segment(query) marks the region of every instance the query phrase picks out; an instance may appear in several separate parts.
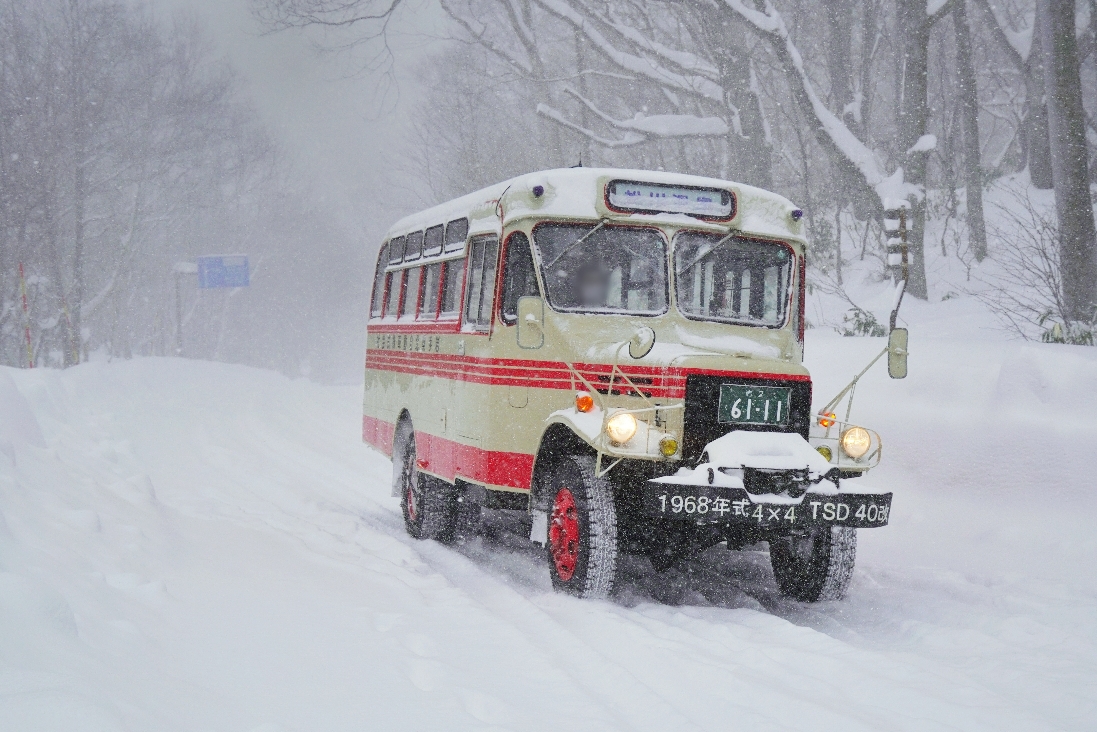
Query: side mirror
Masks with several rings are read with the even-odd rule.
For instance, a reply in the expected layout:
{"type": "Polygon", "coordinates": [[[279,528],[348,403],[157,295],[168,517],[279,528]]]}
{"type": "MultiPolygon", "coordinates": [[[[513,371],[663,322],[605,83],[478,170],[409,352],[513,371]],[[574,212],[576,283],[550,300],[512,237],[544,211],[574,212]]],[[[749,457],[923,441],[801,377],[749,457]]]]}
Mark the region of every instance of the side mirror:
{"type": "Polygon", "coordinates": [[[629,355],[634,359],[640,359],[647,355],[652,350],[656,338],[655,333],[649,326],[641,326],[629,340],[629,355]]]}
{"type": "Polygon", "coordinates": [[[904,328],[894,328],[889,335],[888,348],[888,368],[889,376],[894,379],[906,378],[908,371],[907,359],[908,355],[908,330],[904,328]]]}
{"type": "Polygon", "coordinates": [[[532,296],[523,296],[518,299],[517,308],[517,343],[520,348],[527,349],[538,349],[544,345],[544,306],[543,301],[540,297],[532,296]]]}

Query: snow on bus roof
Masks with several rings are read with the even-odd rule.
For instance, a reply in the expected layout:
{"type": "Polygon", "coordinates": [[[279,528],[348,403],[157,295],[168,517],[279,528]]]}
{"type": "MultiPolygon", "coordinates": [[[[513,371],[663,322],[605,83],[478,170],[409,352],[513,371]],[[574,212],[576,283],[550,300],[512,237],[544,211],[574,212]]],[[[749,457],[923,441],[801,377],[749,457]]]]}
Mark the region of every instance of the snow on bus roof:
{"type": "MultiPolygon", "coordinates": [[[[599,219],[602,215],[596,206],[603,196],[602,186],[607,179],[620,179],[639,182],[732,190],[736,195],[738,209],[734,228],[750,233],[802,240],[799,226],[790,226],[789,213],[797,207],[787,199],[773,192],[736,182],[693,175],[642,170],[603,168],[565,168],[528,173],[493,185],[402,218],[389,229],[387,237],[396,236],[460,218],[470,218],[470,233],[500,229],[495,203],[508,192],[522,192],[522,196],[506,197],[504,209],[506,222],[524,216],[535,210],[538,216],[599,219]],[[549,194],[533,208],[529,193],[536,186],[543,186],[549,194]]],[[[685,214],[665,213],[655,214],[633,213],[630,217],[651,221],[698,224],[700,220],[685,214]]]]}

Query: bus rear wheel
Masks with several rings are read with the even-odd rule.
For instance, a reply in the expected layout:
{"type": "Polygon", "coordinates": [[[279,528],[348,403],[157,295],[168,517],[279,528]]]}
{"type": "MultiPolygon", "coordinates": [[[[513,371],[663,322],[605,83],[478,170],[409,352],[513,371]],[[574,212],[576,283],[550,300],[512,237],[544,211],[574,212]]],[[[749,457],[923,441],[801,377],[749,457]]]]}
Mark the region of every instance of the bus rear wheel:
{"type": "Polygon", "coordinates": [[[816,530],[806,534],[797,534],[775,537],[769,541],[771,562],[776,582],[782,594],[799,601],[810,602],[842,599],[852,578],[856,556],[856,530],[848,527],[831,527],[816,530]]]}
{"type": "Polygon", "coordinates": [[[558,460],[549,471],[542,488],[543,494],[548,500],[550,511],[546,548],[554,590],[586,598],[603,598],[611,595],[616,577],[618,548],[617,519],[612,487],[605,479],[596,476],[594,458],[587,456],[567,456],[558,460]]]}
{"type": "Polygon", "coordinates": [[[444,481],[418,471],[414,433],[410,421],[404,421],[398,427],[393,450],[394,490],[401,498],[401,507],[407,533],[417,539],[433,539],[446,544],[454,539],[457,520],[457,505],[455,488],[444,481]]]}

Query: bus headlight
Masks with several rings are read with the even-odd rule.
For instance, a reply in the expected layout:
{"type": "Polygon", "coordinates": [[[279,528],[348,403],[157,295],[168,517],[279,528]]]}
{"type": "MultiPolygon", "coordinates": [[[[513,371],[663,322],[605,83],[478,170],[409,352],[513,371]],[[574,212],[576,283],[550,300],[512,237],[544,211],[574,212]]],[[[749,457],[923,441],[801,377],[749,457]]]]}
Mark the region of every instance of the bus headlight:
{"type": "Polygon", "coordinates": [[[855,459],[859,459],[867,453],[871,444],[871,439],[868,431],[856,425],[845,430],[842,434],[840,440],[840,445],[843,451],[850,457],[855,459]]]}
{"type": "Polygon", "coordinates": [[[619,444],[628,442],[635,434],[637,430],[637,420],[632,414],[626,413],[618,413],[609,418],[605,425],[605,431],[612,441],[619,444]]]}

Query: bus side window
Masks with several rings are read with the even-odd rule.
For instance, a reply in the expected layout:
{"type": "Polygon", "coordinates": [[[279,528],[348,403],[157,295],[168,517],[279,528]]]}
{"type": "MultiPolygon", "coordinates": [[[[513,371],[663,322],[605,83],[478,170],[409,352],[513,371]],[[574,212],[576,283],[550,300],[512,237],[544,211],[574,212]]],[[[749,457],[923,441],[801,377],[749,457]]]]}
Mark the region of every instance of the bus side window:
{"type": "Polygon", "coordinates": [[[441,310],[440,317],[454,319],[460,314],[461,304],[461,290],[465,268],[465,259],[444,261],[441,310]]]}
{"type": "Polygon", "coordinates": [[[384,317],[389,317],[396,318],[399,312],[402,290],[402,281],[404,272],[402,270],[391,272],[387,275],[387,288],[388,298],[384,312],[384,317]]]}
{"type": "Polygon", "coordinates": [[[405,281],[405,292],[403,305],[401,309],[401,317],[414,317],[419,303],[420,288],[422,267],[413,267],[406,270],[405,281]]]}
{"type": "Polygon", "coordinates": [[[517,322],[517,304],[520,297],[539,295],[530,246],[527,236],[521,232],[515,232],[507,239],[503,277],[502,319],[508,324],[517,322]]]}
{"type": "Polygon", "coordinates": [[[445,251],[450,252],[459,251],[463,247],[468,234],[469,226],[468,219],[464,218],[451,221],[446,225],[445,232],[445,251]]]}
{"type": "Polygon", "coordinates": [[[405,262],[416,260],[421,257],[423,244],[424,234],[423,230],[417,232],[409,233],[406,237],[406,246],[403,258],[405,262]]]}
{"type": "Polygon", "coordinates": [[[419,320],[434,320],[437,316],[440,297],[441,276],[443,263],[437,262],[425,267],[422,303],[419,315],[419,320]]]}
{"type": "Polygon", "coordinates": [[[440,225],[426,229],[423,245],[422,255],[425,257],[441,254],[443,249],[444,227],[440,225]]]}
{"type": "Polygon", "coordinates": [[[496,269],[498,254],[498,239],[492,235],[476,237],[471,243],[469,259],[469,278],[465,306],[465,324],[478,331],[489,331],[494,297],[496,269]]]}
{"type": "Polygon", "coordinates": [[[382,246],[378,256],[376,264],[370,313],[371,317],[379,317],[382,315],[385,299],[385,287],[386,275],[385,270],[387,263],[387,243],[382,246]]]}
{"type": "Polygon", "coordinates": [[[405,244],[405,236],[400,236],[389,241],[389,255],[388,264],[393,265],[400,264],[403,260],[405,244]]]}

